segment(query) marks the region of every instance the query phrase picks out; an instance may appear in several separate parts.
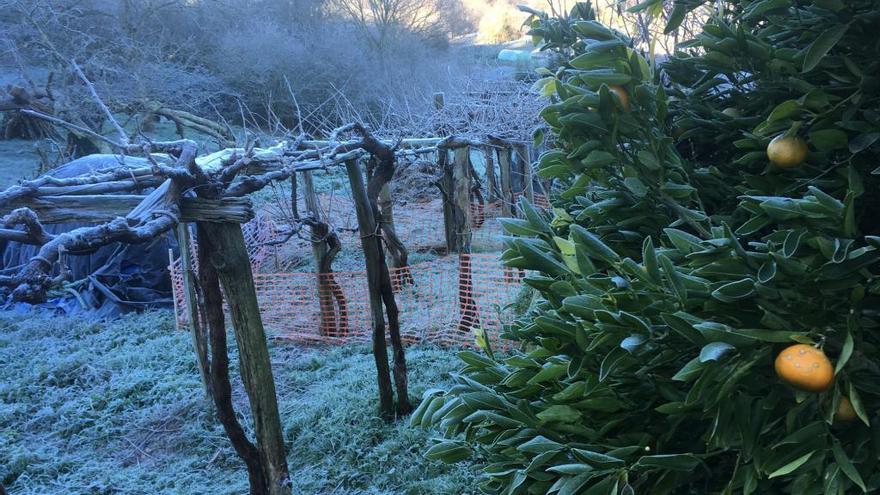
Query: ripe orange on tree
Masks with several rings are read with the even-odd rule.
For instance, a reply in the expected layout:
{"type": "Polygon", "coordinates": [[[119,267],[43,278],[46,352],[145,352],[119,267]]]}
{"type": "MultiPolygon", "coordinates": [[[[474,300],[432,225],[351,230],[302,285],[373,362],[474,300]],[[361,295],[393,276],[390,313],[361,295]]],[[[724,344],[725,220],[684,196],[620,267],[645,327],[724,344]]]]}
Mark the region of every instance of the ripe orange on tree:
{"type": "Polygon", "coordinates": [[[829,389],[834,379],[834,367],[822,350],[806,344],[795,344],[783,350],[777,357],[775,363],[775,370],[781,379],[794,387],[805,391],[816,392],[823,392],[829,389]]]}
{"type": "Polygon", "coordinates": [[[626,89],[621,86],[617,85],[610,85],[609,90],[617,95],[620,101],[625,112],[630,112],[630,99],[626,89]]]}
{"type": "Polygon", "coordinates": [[[770,142],[767,148],[767,156],[774,165],[781,168],[793,168],[802,164],[806,158],[808,153],[807,143],[802,138],[794,136],[787,137],[783,134],[776,137],[770,142]]]}

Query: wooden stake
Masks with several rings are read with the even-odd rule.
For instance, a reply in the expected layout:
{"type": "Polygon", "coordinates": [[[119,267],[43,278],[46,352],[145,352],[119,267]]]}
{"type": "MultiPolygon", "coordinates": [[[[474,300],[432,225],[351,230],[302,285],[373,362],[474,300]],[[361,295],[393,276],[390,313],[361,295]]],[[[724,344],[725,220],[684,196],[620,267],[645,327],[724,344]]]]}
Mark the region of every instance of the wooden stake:
{"type": "Polygon", "coordinates": [[[459,253],[458,295],[460,316],[458,329],[462,332],[468,332],[470,328],[479,325],[476,302],[473,298],[472,281],[470,257],[472,237],[472,221],[470,211],[471,174],[470,153],[470,146],[454,148],[452,165],[441,156],[443,171],[439,185],[444,197],[444,222],[448,253],[459,253]]]}
{"type": "Polygon", "coordinates": [[[276,391],[265,331],[263,326],[245,240],[239,224],[202,222],[200,226],[200,243],[207,243],[210,260],[201,260],[202,264],[210,262],[216,269],[226,297],[238,347],[241,373],[253,415],[256,444],[268,484],[270,495],[287,495],[291,493],[280,419],[277,403],[276,391]]]}
{"type": "Polygon", "coordinates": [[[434,93],[433,98],[435,109],[439,111],[445,107],[445,94],[442,92],[434,93]]]}
{"type": "Polygon", "coordinates": [[[517,148],[517,152],[522,173],[523,185],[523,192],[530,203],[534,204],[534,179],[532,171],[531,161],[528,147],[524,145],[519,145],[517,148]]]}
{"type": "Polygon", "coordinates": [[[440,164],[442,172],[438,185],[444,197],[443,202],[444,226],[448,253],[469,253],[471,248],[472,230],[472,223],[470,207],[471,174],[469,146],[454,148],[452,164],[448,163],[448,152],[444,148],[440,157],[440,164]]]}
{"type": "Polygon", "coordinates": [[[511,149],[507,147],[498,149],[498,158],[501,180],[501,190],[502,214],[505,218],[512,216],[513,196],[511,174],[511,149]]]}
{"type": "Polygon", "coordinates": [[[472,224],[470,203],[471,181],[470,147],[462,147],[454,149],[453,158],[452,176],[454,187],[454,206],[457,226],[458,228],[456,232],[459,239],[455,249],[450,252],[470,253],[472,236],[472,224]]]}
{"type": "Polygon", "coordinates": [[[176,295],[176,292],[173,288],[174,282],[174,257],[173,250],[169,248],[168,251],[169,263],[168,267],[169,273],[171,279],[172,287],[172,295],[173,309],[175,318],[175,329],[180,332],[181,328],[179,314],[179,308],[176,295]]]}
{"type": "Polygon", "coordinates": [[[487,183],[487,202],[491,202],[497,199],[499,196],[498,186],[495,173],[494,149],[490,147],[485,147],[483,151],[485,159],[485,164],[487,183]]]}
{"type": "Polygon", "coordinates": [[[190,231],[188,225],[182,222],[177,225],[177,236],[180,253],[181,265],[186,312],[188,318],[193,347],[195,353],[200,374],[207,396],[211,397],[211,390],[208,351],[207,332],[203,326],[200,318],[198,301],[196,293],[196,277],[193,269],[190,231]]]}

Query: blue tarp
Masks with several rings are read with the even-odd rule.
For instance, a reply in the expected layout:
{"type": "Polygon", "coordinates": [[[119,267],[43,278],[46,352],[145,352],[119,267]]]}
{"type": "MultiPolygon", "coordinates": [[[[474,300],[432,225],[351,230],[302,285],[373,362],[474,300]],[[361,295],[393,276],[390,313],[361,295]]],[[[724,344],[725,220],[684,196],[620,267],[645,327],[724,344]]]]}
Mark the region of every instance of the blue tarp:
{"type": "MultiPolygon", "coordinates": [[[[77,256],[69,254],[65,256],[74,281],[80,281],[62,295],[38,306],[42,309],[65,314],[83,314],[100,318],[112,317],[129,312],[159,307],[170,307],[172,303],[171,283],[168,268],[168,249],[177,250],[177,243],[174,235],[170,233],[140,245],[113,244],[101,248],[89,255],[77,256]]],[[[51,176],[58,178],[72,177],[99,170],[117,167],[141,168],[150,166],[146,159],[133,157],[121,157],[114,155],[91,155],[73,161],[50,172],[51,176]]],[[[30,260],[37,253],[38,247],[9,241],[0,241],[1,262],[5,273],[14,273],[14,269],[30,260]]],[[[62,233],[85,225],[67,223],[46,226],[46,230],[52,233],[62,233]]],[[[34,306],[24,304],[13,304],[7,301],[5,309],[26,310],[34,306]]]]}

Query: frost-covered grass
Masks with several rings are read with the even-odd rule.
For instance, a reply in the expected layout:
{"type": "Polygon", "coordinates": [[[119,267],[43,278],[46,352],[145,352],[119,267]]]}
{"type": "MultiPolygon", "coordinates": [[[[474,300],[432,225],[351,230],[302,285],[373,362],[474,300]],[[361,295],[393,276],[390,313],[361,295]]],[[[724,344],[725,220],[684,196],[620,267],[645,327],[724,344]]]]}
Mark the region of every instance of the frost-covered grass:
{"type": "MultiPolygon", "coordinates": [[[[186,333],[174,331],[171,317],[163,311],[105,323],[0,313],[0,478],[11,494],[237,494],[247,492],[246,473],[205,403],[186,333]]],[[[388,425],[376,417],[376,390],[372,357],[365,347],[306,349],[274,342],[271,347],[294,494],[464,494],[476,492],[476,470],[463,466],[448,467],[425,460],[421,454],[430,443],[430,433],[408,427],[406,420],[388,425]]],[[[447,372],[457,366],[453,350],[409,348],[411,396],[418,398],[426,387],[448,385],[447,372]]],[[[246,399],[238,386],[235,399],[239,413],[247,414],[246,399]]]]}
{"type": "Polygon", "coordinates": [[[27,141],[15,139],[13,140],[0,140],[0,190],[4,190],[8,187],[17,183],[19,179],[33,177],[36,173],[39,164],[39,160],[35,151],[36,143],[32,141],[27,141]]]}

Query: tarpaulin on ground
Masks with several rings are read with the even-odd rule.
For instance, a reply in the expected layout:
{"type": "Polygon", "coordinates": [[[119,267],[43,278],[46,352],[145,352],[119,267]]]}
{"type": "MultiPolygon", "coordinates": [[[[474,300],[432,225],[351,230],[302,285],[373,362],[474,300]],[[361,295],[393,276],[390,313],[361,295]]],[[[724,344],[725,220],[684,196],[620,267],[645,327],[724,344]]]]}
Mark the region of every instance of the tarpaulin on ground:
{"type": "MultiPolygon", "coordinates": [[[[69,284],[65,290],[53,292],[49,302],[40,306],[46,309],[69,314],[84,314],[100,318],[114,317],[129,312],[158,307],[172,307],[171,282],[167,268],[169,261],[168,249],[177,250],[177,240],[171,232],[143,244],[131,245],[117,243],[103,247],[91,254],[79,256],[66,254],[65,260],[75,283],[69,284]]],[[[55,178],[67,178],[118,167],[134,168],[149,167],[150,163],[144,158],[109,155],[90,155],[73,161],[48,173],[55,178]]],[[[36,255],[39,247],[10,241],[0,241],[3,273],[9,274],[36,255]]],[[[52,234],[65,233],[88,224],[63,223],[44,226],[52,234]]],[[[31,305],[15,305],[16,309],[31,305]]],[[[7,302],[7,309],[14,307],[7,302]]]]}

